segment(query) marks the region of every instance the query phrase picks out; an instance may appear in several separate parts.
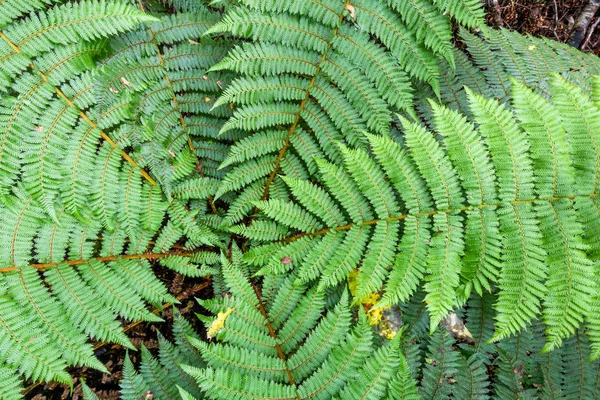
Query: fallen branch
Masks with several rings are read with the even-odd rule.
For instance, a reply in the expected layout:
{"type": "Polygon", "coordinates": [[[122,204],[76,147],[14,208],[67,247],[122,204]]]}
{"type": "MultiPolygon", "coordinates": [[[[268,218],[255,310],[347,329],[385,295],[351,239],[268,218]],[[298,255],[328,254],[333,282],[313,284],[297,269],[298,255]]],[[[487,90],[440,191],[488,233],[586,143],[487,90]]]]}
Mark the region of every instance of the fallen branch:
{"type": "Polygon", "coordinates": [[[585,36],[585,34],[592,19],[600,6],[600,0],[589,0],[588,4],[584,8],[578,17],[575,23],[574,28],[568,40],[568,44],[576,48],[580,48],[580,46],[585,36]]]}

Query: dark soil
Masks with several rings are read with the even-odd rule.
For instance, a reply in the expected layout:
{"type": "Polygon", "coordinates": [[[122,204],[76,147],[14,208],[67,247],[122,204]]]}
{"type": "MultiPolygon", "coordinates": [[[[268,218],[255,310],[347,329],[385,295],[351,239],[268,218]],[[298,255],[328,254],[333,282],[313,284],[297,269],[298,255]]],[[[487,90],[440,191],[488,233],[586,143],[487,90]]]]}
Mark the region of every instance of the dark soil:
{"type": "MultiPolygon", "coordinates": [[[[488,21],[491,26],[502,27],[536,36],[543,36],[566,43],[571,33],[574,23],[588,0],[498,0],[496,8],[491,0],[485,0],[488,4],[488,21]]],[[[82,399],[80,377],[94,390],[101,399],[118,399],[119,380],[123,377],[121,371],[126,353],[124,348],[120,346],[100,343],[96,343],[96,354],[111,373],[104,374],[85,368],[78,368],[71,370],[75,381],[73,393],[67,386],[52,384],[33,384],[27,389],[26,398],[34,400],[57,399],[82,399]]],[[[184,279],[176,274],[163,270],[157,269],[160,278],[170,286],[171,293],[177,296],[181,303],[179,307],[182,314],[195,324],[198,332],[202,332],[203,328],[194,314],[202,311],[193,298],[208,298],[212,295],[209,282],[203,279],[184,279]]],[[[124,324],[133,343],[138,347],[142,344],[154,352],[158,345],[156,332],[160,331],[166,338],[171,338],[170,325],[172,318],[172,307],[161,311],[155,310],[166,322],[160,324],[150,323],[124,324]]],[[[600,27],[583,42],[582,50],[600,55],[600,27]]],[[[139,363],[139,354],[131,352],[130,356],[135,364],[139,363]]],[[[600,15],[596,15],[592,20],[590,26],[600,21],[600,15]]]]}
{"type": "MultiPolygon", "coordinates": [[[[494,6],[494,0],[483,0],[487,3],[488,23],[493,26],[506,28],[539,37],[544,36],[560,42],[566,43],[571,35],[575,22],[589,0],[497,0],[497,6],[494,6]]],[[[587,40],[582,41],[581,50],[600,54],[600,26],[592,32],[586,32],[587,40]]],[[[600,20],[600,12],[591,20],[588,31],[600,20]]]]}

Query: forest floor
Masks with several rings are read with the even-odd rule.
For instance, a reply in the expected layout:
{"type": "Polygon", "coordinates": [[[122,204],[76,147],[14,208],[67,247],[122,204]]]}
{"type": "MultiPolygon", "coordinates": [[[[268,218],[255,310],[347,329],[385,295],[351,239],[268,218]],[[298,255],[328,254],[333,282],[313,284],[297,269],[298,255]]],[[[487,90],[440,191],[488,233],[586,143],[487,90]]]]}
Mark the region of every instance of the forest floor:
{"type": "MultiPolygon", "coordinates": [[[[488,23],[495,27],[502,27],[536,36],[544,36],[562,42],[567,42],[575,22],[588,0],[486,0],[488,7],[488,23]]],[[[80,379],[84,379],[87,385],[91,387],[101,399],[117,399],[122,368],[126,353],[124,347],[96,342],[95,347],[96,354],[112,374],[103,374],[87,368],[76,368],[71,371],[75,379],[73,393],[68,386],[53,384],[31,384],[26,393],[26,398],[34,400],[82,399],[82,393],[80,379]]],[[[210,298],[212,294],[210,282],[204,279],[191,279],[157,268],[157,274],[170,288],[171,293],[178,297],[181,303],[178,307],[182,314],[195,324],[198,332],[204,330],[194,314],[202,311],[193,298],[210,298]]],[[[166,322],[158,324],[152,323],[124,324],[133,343],[138,347],[142,344],[155,353],[158,347],[157,330],[169,339],[173,338],[169,329],[172,319],[172,308],[167,308],[162,311],[155,310],[166,322]]],[[[600,55],[600,26],[582,42],[581,50],[600,55]]],[[[139,354],[130,351],[129,355],[135,364],[139,363],[139,354]]],[[[591,19],[590,27],[600,24],[600,14],[591,19]]]]}
{"type": "MultiPolygon", "coordinates": [[[[581,12],[590,0],[485,0],[488,5],[487,10],[487,18],[490,25],[496,27],[502,27],[539,37],[544,36],[560,42],[566,43],[581,12]]],[[[591,34],[583,40],[580,49],[587,52],[592,52],[600,56],[600,11],[591,21],[589,25],[591,34]],[[592,27],[598,27],[592,31],[592,27]]]]}

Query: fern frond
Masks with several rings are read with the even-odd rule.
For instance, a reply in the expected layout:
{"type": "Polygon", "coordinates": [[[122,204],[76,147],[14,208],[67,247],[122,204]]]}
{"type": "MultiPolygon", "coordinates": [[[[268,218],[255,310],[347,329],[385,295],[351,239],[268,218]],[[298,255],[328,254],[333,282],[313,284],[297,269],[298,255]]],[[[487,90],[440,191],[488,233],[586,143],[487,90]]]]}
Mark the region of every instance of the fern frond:
{"type": "Polygon", "coordinates": [[[395,0],[389,0],[388,4],[399,12],[402,19],[408,27],[414,30],[418,40],[424,40],[425,45],[446,58],[453,65],[452,54],[449,43],[451,36],[451,30],[450,21],[436,9],[436,7],[427,0],[413,0],[406,2],[395,0]]]}
{"type": "Polygon", "coordinates": [[[419,394],[426,398],[446,397],[452,392],[455,380],[455,376],[459,373],[460,363],[460,355],[451,348],[454,340],[449,333],[438,330],[434,334],[428,347],[428,356],[426,360],[426,364],[423,369],[423,379],[419,394]]]}
{"type": "Polygon", "coordinates": [[[586,336],[578,332],[566,341],[562,350],[562,358],[564,371],[569,371],[561,376],[563,396],[567,399],[594,397],[597,392],[596,382],[598,369],[598,365],[597,361],[593,363],[588,362],[589,358],[590,350],[589,342],[586,336]]]}
{"type": "MultiPolygon", "coordinates": [[[[428,83],[439,94],[437,53],[452,61],[450,21],[432,4],[417,2],[406,10],[402,2],[376,2],[369,0],[351,2],[318,2],[303,0],[299,2],[267,2],[243,1],[239,6],[231,8],[222,20],[208,31],[212,36],[227,32],[249,41],[233,49],[225,59],[210,70],[217,71],[228,69],[241,74],[216,104],[232,102],[236,105],[233,118],[226,123],[222,132],[239,129],[258,135],[256,140],[248,138],[234,147],[235,151],[252,143],[254,155],[270,156],[267,167],[267,158],[243,159],[234,152],[223,166],[231,165],[234,159],[244,171],[259,171],[255,161],[261,160],[260,174],[254,173],[251,178],[242,178],[237,168],[228,173],[220,194],[235,190],[247,200],[268,200],[279,173],[289,174],[297,153],[302,160],[293,169],[296,175],[304,173],[301,162],[312,174],[316,170],[313,159],[305,156],[298,139],[305,135],[325,160],[337,163],[340,157],[337,144],[342,141],[353,148],[365,148],[366,142],[358,132],[365,130],[386,134],[390,131],[390,115],[397,107],[413,117],[412,92],[409,76],[428,83]],[[280,132],[283,143],[277,147],[265,137],[280,132]],[[357,24],[361,29],[352,28],[352,23],[357,24]]],[[[247,213],[251,207],[236,207],[237,212],[247,213]]]]}
{"type": "MultiPolygon", "coordinates": [[[[598,217],[589,200],[596,198],[592,184],[586,194],[579,194],[574,187],[576,148],[591,135],[566,136],[574,128],[558,117],[555,104],[535,94],[517,81],[512,81],[512,103],[517,115],[496,100],[488,100],[467,89],[466,94],[476,126],[458,113],[432,103],[432,120],[439,139],[419,125],[402,118],[404,146],[390,139],[367,135],[375,160],[364,151],[340,146],[344,167],[319,160],[320,181],[325,187],[289,178],[284,179],[294,198],[294,202],[273,200],[255,203],[269,220],[288,227],[289,235],[275,243],[270,238],[262,248],[255,246],[245,260],[262,275],[295,271],[301,284],[317,281],[320,290],[341,283],[352,270],[359,269],[355,302],[383,289],[380,308],[408,300],[423,281],[431,331],[453,309],[462,305],[474,289],[480,294],[498,287],[498,299],[495,306],[496,332],[489,340],[496,341],[516,333],[529,324],[541,313],[547,328],[547,350],[557,347],[589,318],[591,338],[595,338],[597,324],[589,307],[595,286],[593,262],[587,253],[590,242],[584,232],[597,236],[592,224],[598,217]]],[[[551,85],[558,103],[571,89],[559,89],[567,82],[557,81],[551,85]]]]}
{"type": "Polygon", "coordinates": [[[9,50],[9,44],[3,40],[2,62],[17,54],[23,54],[31,57],[52,49],[54,45],[72,43],[82,40],[88,41],[112,35],[132,28],[140,22],[147,22],[155,19],[145,15],[123,3],[115,2],[107,3],[101,0],[89,0],[76,3],[68,3],[38,14],[32,14],[27,18],[3,30],[3,35],[15,45],[9,50]]]}
{"type": "Polygon", "coordinates": [[[537,347],[535,338],[536,332],[523,331],[506,340],[499,342],[499,357],[496,362],[498,369],[494,383],[494,396],[498,398],[514,398],[515,396],[528,397],[533,397],[537,395],[537,389],[527,384],[524,378],[528,375],[533,373],[536,366],[533,359],[528,353],[532,351],[539,351],[540,347],[537,347]]]}
{"type": "Polygon", "coordinates": [[[486,367],[478,355],[474,355],[466,359],[462,357],[458,360],[461,366],[456,377],[456,387],[453,393],[460,398],[469,399],[488,399],[489,384],[486,367]]]}
{"type": "MultiPolygon", "coordinates": [[[[71,383],[67,368],[78,365],[105,371],[88,340],[110,341],[135,350],[120,326],[124,320],[161,321],[147,306],[178,302],[152,270],[163,268],[197,279],[210,274],[215,297],[198,301],[212,316],[199,316],[207,335],[201,340],[175,310],[172,345],[159,332],[157,353],[142,346],[138,372],[127,356],[122,383],[122,398],[341,398],[545,397],[595,398],[600,391],[598,362],[583,362],[600,356],[600,298],[597,294],[600,234],[598,122],[600,117],[600,65],[596,59],[552,42],[484,28],[481,2],[474,0],[373,0],[227,1],[153,0],[149,2],[92,0],[0,0],[0,283],[0,397],[19,398],[23,380],[71,383]],[[452,31],[462,26],[478,30],[455,38],[452,31]]],[[[82,386],[87,397],[97,397],[88,387],[82,386]]]]}
{"type": "Polygon", "coordinates": [[[89,338],[118,343],[129,348],[134,347],[123,332],[119,318],[152,321],[161,321],[147,306],[177,301],[153,272],[149,260],[155,260],[182,273],[201,277],[213,271],[189,260],[202,244],[217,244],[220,239],[212,231],[221,221],[203,216],[210,201],[216,190],[215,179],[197,174],[199,168],[195,148],[180,149],[179,142],[192,146],[192,134],[200,150],[212,154],[214,172],[224,156],[215,138],[202,137],[194,126],[201,115],[213,115],[222,122],[229,112],[209,110],[226,77],[219,75],[203,76],[207,68],[218,61],[228,46],[209,40],[194,43],[220,15],[205,9],[202,15],[179,14],[158,19],[132,7],[134,2],[83,1],[53,4],[47,8],[44,1],[23,1],[1,4],[0,64],[2,100],[0,110],[0,177],[2,237],[9,244],[0,251],[1,290],[4,304],[0,317],[6,322],[0,329],[4,357],[0,362],[3,371],[13,370],[13,377],[4,379],[10,387],[20,376],[36,381],[71,381],[64,369],[68,364],[106,370],[94,356],[89,338]],[[138,75],[152,78],[141,82],[120,68],[123,58],[151,67],[159,73],[138,75]],[[171,126],[180,126],[165,137],[164,143],[151,142],[153,129],[169,131],[171,109],[181,110],[171,126]],[[154,115],[158,109],[167,111],[163,123],[145,118],[144,111],[154,115]],[[178,241],[190,251],[170,249],[178,241]],[[178,200],[168,199],[176,187],[178,200]],[[110,43],[103,38],[122,34],[110,43]],[[101,58],[109,53],[109,57],[100,68],[101,58]],[[132,43],[143,36],[147,43],[132,43]]]}
{"type": "Polygon", "coordinates": [[[401,354],[398,352],[399,334],[387,346],[380,348],[367,362],[363,374],[360,379],[345,387],[340,395],[339,399],[350,398],[357,398],[361,399],[368,398],[382,398],[386,393],[388,389],[385,384],[390,381],[394,372],[399,368],[401,354]]]}
{"type": "Polygon", "coordinates": [[[208,343],[197,340],[190,340],[199,350],[207,363],[206,367],[182,366],[195,380],[208,398],[238,398],[256,396],[267,398],[342,398],[359,396],[376,399],[386,398],[395,366],[399,365],[401,356],[398,352],[399,337],[383,346],[374,345],[372,331],[361,311],[358,325],[352,330],[347,293],[338,294],[330,307],[326,307],[323,294],[302,285],[294,285],[294,274],[286,277],[268,276],[264,280],[260,290],[235,260],[240,258],[239,250],[233,247],[231,261],[222,255],[223,272],[231,297],[201,302],[211,311],[220,315],[205,322],[215,335],[218,343],[208,343]],[[376,354],[374,358],[367,358],[372,351],[376,354]]]}
{"type": "Polygon", "coordinates": [[[21,393],[23,389],[21,381],[17,377],[15,370],[7,367],[2,367],[0,370],[0,396],[8,400],[18,400],[22,398],[21,393]]]}
{"type": "Polygon", "coordinates": [[[475,0],[454,1],[452,0],[434,0],[434,3],[442,10],[447,13],[461,24],[469,28],[475,27],[480,28],[484,27],[484,9],[481,3],[475,0]]]}
{"type": "Polygon", "coordinates": [[[113,92],[126,81],[136,94],[134,128],[135,139],[140,142],[144,156],[148,159],[148,166],[161,184],[163,190],[168,196],[172,196],[173,186],[186,180],[198,169],[199,157],[206,158],[205,164],[215,163],[214,167],[200,170],[200,176],[217,176],[212,171],[223,158],[218,147],[222,143],[202,137],[206,133],[198,128],[203,118],[215,117],[218,124],[222,124],[219,118],[230,115],[223,107],[211,113],[210,108],[217,94],[226,83],[227,77],[222,74],[206,74],[207,69],[221,60],[228,48],[228,42],[216,42],[202,37],[206,30],[218,21],[219,14],[200,7],[198,13],[181,12],[173,14],[159,14],[160,20],[113,40],[114,53],[103,63],[110,80],[103,82],[103,91],[107,97],[114,97],[113,92]]]}
{"type": "Polygon", "coordinates": [[[390,399],[399,400],[416,400],[420,398],[417,392],[416,382],[412,376],[406,360],[403,356],[400,356],[400,361],[397,376],[390,384],[389,391],[390,399]]]}
{"type": "Polygon", "coordinates": [[[65,383],[71,382],[71,376],[63,370],[67,365],[61,359],[57,348],[50,350],[53,346],[48,336],[41,325],[32,313],[23,313],[18,305],[13,301],[5,296],[0,299],[0,347],[11,351],[4,351],[0,359],[2,363],[15,369],[26,378],[30,378],[34,380],[54,380],[65,383]]]}
{"type": "Polygon", "coordinates": [[[138,371],[136,371],[128,355],[126,355],[124,366],[124,375],[121,381],[121,397],[125,400],[137,400],[150,392],[158,396],[177,397],[178,386],[198,397],[202,394],[191,377],[184,371],[180,364],[184,362],[195,367],[201,367],[205,364],[200,355],[191,344],[198,342],[197,336],[194,332],[191,324],[184,319],[175,308],[173,325],[174,343],[168,341],[158,332],[159,349],[157,358],[147,349],[142,347],[142,360],[138,371]]]}
{"type": "MultiPolygon", "coordinates": [[[[600,73],[600,66],[597,57],[590,56],[564,44],[546,39],[536,38],[504,30],[483,29],[481,34],[476,36],[462,29],[460,35],[467,46],[468,52],[475,64],[486,77],[488,96],[498,98],[504,101],[508,100],[511,83],[505,77],[510,76],[526,84],[539,94],[549,97],[549,83],[552,73],[558,73],[575,85],[590,89],[592,85],[592,76],[600,73]]],[[[464,4],[467,2],[453,2],[457,4],[464,4]]]]}

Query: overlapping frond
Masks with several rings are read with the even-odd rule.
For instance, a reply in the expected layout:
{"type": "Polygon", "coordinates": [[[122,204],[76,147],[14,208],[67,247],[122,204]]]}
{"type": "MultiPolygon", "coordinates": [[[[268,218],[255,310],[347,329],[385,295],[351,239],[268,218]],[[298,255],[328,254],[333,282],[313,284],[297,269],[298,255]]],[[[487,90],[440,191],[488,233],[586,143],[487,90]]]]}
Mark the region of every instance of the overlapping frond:
{"type": "MultiPolygon", "coordinates": [[[[201,301],[217,317],[203,317],[209,341],[200,339],[177,313],[174,328],[175,348],[160,336],[159,360],[146,350],[141,351],[143,359],[137,373],[130,361],[126,360],[121,395],[124,399],[178,397],[170,392],[179,384],[179,394],[183,399],[220,398],[240,399],[255,396],[263,398],[324,398],[415,399],[422,398],[507,399],[516,397],[535,398],[594,398],[598,393],[598,362],[586,362],[591,350],[589,343],[580,331],[565,341],[564,346],[552,352],[539,354],[545,340],[540,325],[535,324],[530,331],[524,331],[495,345],[484,343],[493,333],[493,294],[473,295],[463,309],[457,311],[465,320],[470,329],[465,328],[460,317],[444,320],[445,328],[439,327],[432,336],[419,324],[426,312],[415,301],[401,313],[403,328],[383,345],[371,344],[370,354],[361,365],[358,373],[341,383],[348,368],[330,370],[337,356],[350,365],[360,356],[355,353],[352,359],[340,357],[358,330],[364,328],[364,313],[359,310],[358,327],[344,290],[329,291],[327,301],[312,289],[293,283],[294,274],[286,276],[268,276],[261,283],[249,280],[248,273],[238,262],[241,255],[234,247],[229,260],[222,256],[223,298],[201,301]],[[326,373],[328,386],[321,391],[319,386],[312,385],[326,373]],[[312,392],[302,391],[311,382],[312,392]]],[[[92,392],[84,398],[94,399],[92,392]]]]}
{"type": "MultiPolygon", "coordinates": [[[[79,365],[105,371],[88,340],[108,341],[136,350],[120,327],[123,320],[161,321],[149,308],[178,302],[152,271],[161,266],[193,278],[211,274],[215,298],[199,302],[215,317],[203,317],[207,341],[176,313],[173,344],[158,334],[159,352],[142,347],[139,369],[127,357],[122,383],[122,398],[262,398],[317,399],[513,398],[517,397],[596,398],[600,392],[598,361],[584,362],[600,356],[599,244],[600,240],[600,81],[598,60],[552,42],[484,28],[480,0],[304,0],[300,1],[248,0],[203,2],[188,0],[0,0],[0,333],[0,398],[19,399],[24,381],[72,382],[66,368],[79,365]],[[453,31],[461,25],[478,33],[459,32],[467,51],[455,47],[453,31]]],[[[85,398],[96,398],[84,384],[85,398]]]]}
{"type": "Polygon", "coordinates": [[[242,76],[234,80],[217,103],[235,106],[233,115],[223,127],[221,133],[245,131],[253,134],[237,142],[223,166],[233,165],[216,197],[235,190],[239,195],[227,214],[226,223],[236,223],[255,209],[251,201],[288,196],[279,174],[295,178],[307,177],[316,172],[315,158],[323,158],[335,163],[342,158],[337,143],[345,143],[354,148],[364,148],[366,143],[359,132],[365,130],[383,134],[389,134],[392,112],[399,109],[408,115],[413,115],[411,78],[426,83],[439,95],[438,57],[453,63],[451,22],[447,13],[470,25],[480,25],[480,7],[470,3],[472,14],[447,2],[411,1],[373,1],[369,0],[316,2],[307,0],[293,2],[257,1],[247,0],[230,9],[219,23],[208,31],[215,36],[227,32],[247,40],[234,47],[223,61],[212,67],[212,71],[231,70],[242,76]]]}
{"type": "Polygon", "coordinates": [[[507,101],[509,97],[511,84],[507,77],[512,77],[527,85],[542,96],[549,97],[549,81],[552,73],[560,73],[564,78],[581,87],[591,88],[591,77],[600,73],[600,64],[597,57],[584,53],[564,44],[544,38],[535,38],[504,30],[495,30],[485,29],[481,34],[475,35],[465,30],[461,30],[460,36],[467,46],[467,52],[485,77],[487,84],[485,96],[494,97],[507,101]]]}
{"type": "Polygon", "coordinates": [[[549,83],[553,96],[550,102],[515,80],[511,88],[511,104],[515,112],[495,100],[488,100],[467,90],[468,100],[475,124],[454,111],[431,103],[436,136],[418,124],[402,119],[404,145],[383,137],[366,135],[374,158],[364,151],[339,146],[344,166],[319,161],[322,186],[285,177],[293,200],[272,200],[254,203],[267,216],[259,225],[233,229],[249,238],[256,244],[244,257],[260,276],[294,271],[300,284],[316,282],[321,290],[342,283],[351,271],[358,269],[356,301],[382,290],[381,307],[407,301],[422,282],[426,293],[424,300],[431,319],[430,331],[453,309],[461,306],[472,292],[482,293],[497,288],[495,341],[516,333],[541,315],[546,327],[546,351],[557,347],[580,327],[587,323],[594,347],[597,326],[593,303],[596,285],[594,257],[596,244],[592,244],[584,232],[595,232],[595,169],[584,175],[575,171],[583,165],[589,169],[598,164],[590,143],[595,143],[598,131],[570,122],[584,118],[577,109],[585,107],[590,128],[600,113],[591,100],[557,75],[549,83]]]}
{"type": "MultiPolygon", "coordinates": [[[[217,189],[212,179],[199,177],[196,158],[190,151],[181,153],[171,167],[176,199],[171,203],[154,176],[153,161],[137,136],[141,119],[135,114],[138,94],[127,79],[118,74],[114,87],[108,80],[108,68],[98,68],[97,63],[107,52],[107,38],[150,22],[158,24],[157,19],[132,6],[132,2],[95,1],[65,2],[36,1],[1,2],[2,18],[0,40],[0,67],[2,78],[0,109],[0,220],[2,224],[0,254],[0,346],[3,350],[0,365],[5,376],[2,389],[10,399],[21,377],[35,381],[71,382],[65,367],[76,365],[106,370],[95,357],[89,339],[114,342],[133,349],[133,345],[122,331],[121,320],[161,320],[147,308],[177,301],[153,272],[150,260],[160,260],[162,265],[188,275],[203,276],[212,271],[190,258],[222,240],[207,226],[202,205],[217,189]],[[172,220],[166,227],[163,222],[167,217],[172,220]]],[[[183,73],[196,64],[190,47],[183,52],[165,53],[164,68],[183,73]]],[[[186,32],[171,25],[156,34],[166,46],[200,37],[204,31],[186,32]]],[[[193,83],[170,82],[178,95],[193,83]]],[[[206,69],[215,62],[209,61],[201,66],[206,69]]],[[[213,52],[214,48],[208,45],[205,50],[213,52]]]]}
{"type": "Polygon", "coordinates": [[[200,397],[201,393],[195,382],[181,367],[182,363],[199,368],[205,366],[205,363],[190,342],[198,340],[192,327],[175,309],[173,326],[174,340],[172,344],[159,333],[159,344],[158,357],[153,356],[148,349],[142,347],[140,368],[137,372],[128,356],[125,360],[123,378],[120,384],[121,388],[121,398],[125,400],[140,400],[150,393],[156,398],[178,398],[178,386],[194,396],[200,397]]]}
{"type": "MultiPolygon", "coordinates": [[[[222,269],[228,292],[225,298],[201,301],[202,305],[218,317],[205,320],[209,338],[216,338],[215,342],[209,343],[196,339],[190,339],[207,364],[202,367],[186,365],[182,368],[193,377],[206,398],[223,399],[238,399],[251,397],[300,399],[309,398],[360,398],[381,399],[401,396],[406,387],[405,374],[396,375],[396,368],[404,361],[398,347],[400,335],[382,346],[375,344],[372,330],[367,323],[364,313],[359,313],[358,322],[353,328],[353,319],[346,291],[332,292],[332,301],[325,302],[324,294],[303,285],[294,285],[295,276],[268,276],[261,285],[250,280],[246,272],[237,264],[222,256],[222,269]]],[[[232,259],[240,259],[239,249],[233,248],[232,259]]],[[[182,393],[188,392],[182,386],[182,393]]],[[[183,398],[193,398],[188,394],[183,398]]]]}
{"type": "Polygon", "coordinates": [[[190,275],[201,275],[210,272],[188,262],[191,252],[179,251],[166,251],[162,253],[145,253],[154,231],[145,230],[137,242],[133,241],[125,227],[117,227],[112,232],[101,228],[99,223],[83,223],[63,212],[56,223],[46,217],[40,204],[22,190],[19,197],[5,198],[12,202],[0,211],[0,220],[3,225],[2,240],[9,245],[2,248],[0,255],[2,276],[0,283],[3,304],[0,308],[2,346],[7,349],[3,363],[31,379],[69,381],[69,376],[64,371],[65,365],[82,365],[104,370],[93,354],[88,338],[114,342],[133,349],[131,343],[123,333],[118,319],[160,321],[145,305],[149,303],[161,308],[164,303],[176,302],[162,282],[157,279],[148,260],[179,257],[187,261],[187,268],[175,268],[178,272],[190,275]],[[29,335],[36,340],[25,340],[29,335]]]}
{"type": "Polygon", "coordinates": [[[216,136],[217,128],[212,134],[209,125],[220,127],[231,112],[227,106],[211,111],[218,94],[228,81],[227,73],[206,73],[210,67],[220,61],[230,47],[226,40],[212,40],[202,35],[219,20],[220,15],[201,6],[195,11],[158,14],[160,20],[118,37],[111,42],[112,54],[103,62],[106,79],[102,83],[103,97],[115,97],[115,93],[126,89],[134,94],[133,140],[140,148],[141,155],[146,159],[149,167],[167,195],[171,195],[175,185],[181,184],[194,175],[213,177],[221,176],[217,169],[224,157],[227,140],[218,140],[216,136]]]}
{"type": "MultiPolygon", "coordinates": [[[[470,112],[465,87],[469,87],[473,92],[487,97],[499,99],[503,102],[509,102],[511,82],[508,78],[512,77],[527,85],[535,92],[547,98],[550,96],[549,83],[552,73],[558,73],[570,82],[590,91],[593,85],[593,75],[600,73],[600,63],[597,57],[583,53],[569,46],[546,39],[526,36],[504,30],[492,30],[486,28],[475,34],[464,29],[460,30],[459,36],[466,46],[464,52],[454,48],[455,69],[451,68],[444,60],[439,61],[440,79],[440,97],[444,105],[467,116],[473,116],[470,112]]],[[[432,111],[425,99],[437,96],[432,89],[423,84],[416,84],[415,89],[415,103],[418,114],[428,123],[432,123],[432,111]]]]}

